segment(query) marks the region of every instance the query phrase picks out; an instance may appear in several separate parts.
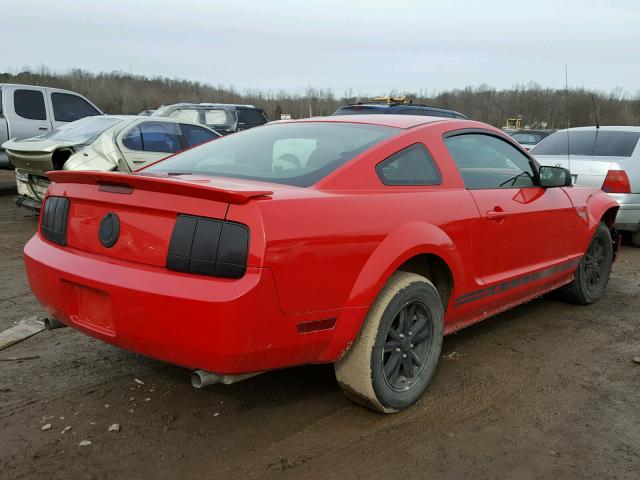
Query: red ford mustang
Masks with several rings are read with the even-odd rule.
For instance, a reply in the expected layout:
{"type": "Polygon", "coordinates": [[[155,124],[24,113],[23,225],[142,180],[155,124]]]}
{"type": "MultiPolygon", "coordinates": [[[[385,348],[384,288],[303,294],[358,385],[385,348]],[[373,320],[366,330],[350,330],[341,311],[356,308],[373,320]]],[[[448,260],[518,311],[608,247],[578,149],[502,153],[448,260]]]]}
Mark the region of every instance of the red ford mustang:
{"type": "Polygon", "coordinates": [[[26,268],[33,292],[53,318],[104,341],[158,359],[199,370],[193,378],[194,384],[227,383],[257,372],[309,363],[334,362],[338,381],[351,399],[382,412],[399,411],[419,399],[435,372],[444,335],[555,289],[573,303],[590,304],[603,295],[617,248],[617,236],[612,229],[618,204],[596,189],[572,186],[568,170],[539,166],[523,149],[496,128],[473,121],[413,116],[376,115],[330,117],[271,124],[229,136],[172,156],[135,174],[50,171],[52,183],[42,210],[39,231],[25,247],[26,268]]]}

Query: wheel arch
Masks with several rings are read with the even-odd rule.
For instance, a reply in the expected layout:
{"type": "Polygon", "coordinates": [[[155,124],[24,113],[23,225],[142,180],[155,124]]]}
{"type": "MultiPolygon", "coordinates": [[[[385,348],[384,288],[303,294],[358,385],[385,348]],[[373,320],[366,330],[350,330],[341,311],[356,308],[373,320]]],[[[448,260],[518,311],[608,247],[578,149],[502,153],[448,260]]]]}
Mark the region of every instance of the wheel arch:
{"type": "Polygon", "coordinates": [[[421,274],[434,282],[434,278],[429,277],[435,272],[435,281],[443,284],[443,293],[450,295],[456,280],[463,271],[463,265],[461,257],[451,238],[440,228],[431,224],[420,222],[411,222],[401,226],[386,237],[371,255],[358,275],[347,301],[346,307],[353,307],[370,306],[391,276],[397,271],[401,270],[421,274]]]}
{"type": "Polygon", "coordinates": [[[610,230],[613,243],[614,262],[620,245],[621,236],[615,231],[615,223],[617,214],[620,206],[614,199],[603,193],[602,195],[595,195],[589,198],[587,204],[587,208],[589,212],[590,221],[589,230],[589,241],[594,234],[600,223],[604,223],[610,230]]]}
{"type": "Polygon", "coordinates": [[[361,312],[356,320],[343,324],[340,334],[333,337],[332,352],[339,352],[338,359],[347,352],[362,328],[370,307],[385,285],[395,272],[400,270],[420,274],[430,279],[443,299],[443,307],[445,311],[456,281],[463,275],[463,264],[461,256],[450,237],[441,229],[434,225],[421,222],[411,222],[401,226],[385,238],[368,259],[355,282],[345,306],[349,310],[356,307],[361,312]]]}

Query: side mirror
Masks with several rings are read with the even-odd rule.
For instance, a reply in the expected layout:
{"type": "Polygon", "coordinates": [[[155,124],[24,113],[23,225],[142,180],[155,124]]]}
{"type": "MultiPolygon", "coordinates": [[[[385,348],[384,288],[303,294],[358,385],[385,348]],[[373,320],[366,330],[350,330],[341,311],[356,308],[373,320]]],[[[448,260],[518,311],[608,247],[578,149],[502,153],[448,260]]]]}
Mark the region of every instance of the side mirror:
{"type": "Polygon", "coordinates": [[[544,188],[570,186],[572,185],[572,178],[569,170],[565,168],[552,166],[541,166],[538,173],[539,177],[539,185],[544,188]]]}

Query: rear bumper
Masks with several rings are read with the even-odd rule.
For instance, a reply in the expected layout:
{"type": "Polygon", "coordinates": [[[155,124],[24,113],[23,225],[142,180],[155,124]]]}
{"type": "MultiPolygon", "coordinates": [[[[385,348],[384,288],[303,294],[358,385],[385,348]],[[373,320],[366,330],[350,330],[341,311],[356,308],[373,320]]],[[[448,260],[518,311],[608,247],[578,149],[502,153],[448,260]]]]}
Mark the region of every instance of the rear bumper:
{"type": "Polygon", "coordinates": [[[15,202],[18,207],[22,207],[27,209],[37,214],[39,214],[41,208],[42,202],[33,198],[21,195],[17,195],[15,198],[15,202]]]}
{"type": "Polygon", "coordinates": [[[620,208],[617,214],[615,228],[622,231],[636,231],[640,230],[640,194],[609,194],[620,204],[620,208]]]}
{"type": "Polygon", "coordinates": [[[16,183],[18,195],[22,197],[31,198],[36,201],[40,202],[46,195],[50,182],[46,177],[29,174],[18,169],[17,169],[15,174],[16,178],[16,183]]]}
{"type": "Polygon", "coordinates": [[[243,278],[237,280],[219,279],[169,271],[162,268],[122,261],[51,244],[36,235],[26,245],[24,251],[27,274],[33,293],[48,312],[61,322],[108,343],[151,357],[186,367],[202,369],[221,374],[237,374],[254,372],[308,363],[332,361],[336,359],[359,326],[358,320],[363,314],[362,309],[349,309],[296,316],[283,314],[279,306],[274,280],[270,268],[249,267],[243,278]],[[330,317],[338,318],[334,328],[306,333],[299,333],[299,323],[330,317]]]}

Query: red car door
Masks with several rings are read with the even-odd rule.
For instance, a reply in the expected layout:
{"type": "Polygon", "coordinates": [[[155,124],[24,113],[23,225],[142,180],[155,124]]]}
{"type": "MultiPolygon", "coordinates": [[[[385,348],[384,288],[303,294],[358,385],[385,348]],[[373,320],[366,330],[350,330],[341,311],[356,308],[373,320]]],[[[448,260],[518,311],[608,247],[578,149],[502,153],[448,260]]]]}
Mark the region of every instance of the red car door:
{"type": "Polygon", "coordinates": [[[521,302],[523,297],[538,292],[556,283],[569,274],[576,254],[575,233],[577,214],[565,192],[560,188],[542,188],[537,186],[534,171],[535,167],[527,156],[509,142],[490,132],[483,133],[475,132],[469,133],[452,133],[444,140],[460,172],[465,184],[475,201],[481,215],[482,235],[482,274],[485,284],[485,304],[488,313],[503,309],[513,304],[521,302]]]}

